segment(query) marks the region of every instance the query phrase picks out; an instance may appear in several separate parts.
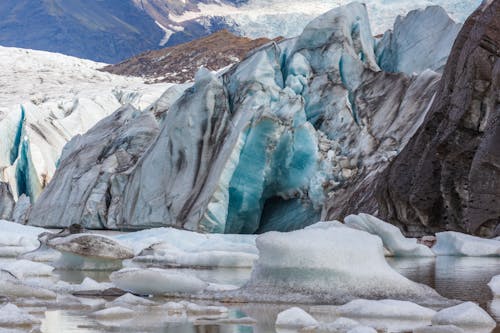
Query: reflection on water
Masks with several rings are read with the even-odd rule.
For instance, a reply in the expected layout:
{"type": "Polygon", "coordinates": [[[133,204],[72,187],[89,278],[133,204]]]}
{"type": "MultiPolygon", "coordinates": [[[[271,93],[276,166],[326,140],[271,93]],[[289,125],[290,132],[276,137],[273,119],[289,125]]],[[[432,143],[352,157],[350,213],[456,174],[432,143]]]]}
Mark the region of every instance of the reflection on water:
{"type": "MultiPolygon", "coordinates": [[[[101,322],[89,316],[89,312],[75,311],[69,311],[61,309],[47,311],[43,320],[42,333],[83,333],[128,332],[208,333],[272,333],[276,332],[274,325],[277,314],[292,305],[250,304],[243,304],[231,305],[223,304],[231,308],[231,315],[235,318],[247,316],[254,318],[257,322],[254,326],[231,325],[198,325],[184,321],[167,323],[166,314],[155,317],[147,313],[127,322],[101,322]]],[[[444,297],[477,302],[490,312],[496,320],[500,322],[500,300],[492,300],[492,296],[487,284],[493,276],[500,274],[500,258],[439,257],[435,258],[388,258],[389,264],[395,269],[412,280],[426,284],[434,288],[444,297]]],[[[251,271],[247,269],[215,269],[211,270],[182,270],[188,273],[192,273],[205,281],[225,284],[242,285],[249,278],[251,271]]],[[[73,283],[79,283],[87,276],[99,281],[109,281],[109,272],[55,271],[56,275],[62,280],[73,283]]],[[[386,321],[379,323],[356,319],[366,324],[390,327],[393,332],[401,331],[416,324],[400,322],[390,323],[386,321]]],[[[320,321],[331,321],[335,319],[331,313],[313,313],[320,321]]],[[[307,311],[315,311],[307,306],[302,306],[307,311]]],[[[162,299],[154,299],[159,302],[167,302],[162,299]]],[[[500,333],[500,327],[493,332],[500,333]]]]}
{"type": "Polygon", "coordinates": [[[500,258],[448,257],[438,257],[436,258],[401,259],[395,258],[389,258],[388,260],[391,266],[404,275],[413,280],[419,282],[424,283],[434,288],[443,296],[450,298],[476,302],[486,307],[488,302],[493,298],[487,284],[493,276],[500,274],[500,258]]]}

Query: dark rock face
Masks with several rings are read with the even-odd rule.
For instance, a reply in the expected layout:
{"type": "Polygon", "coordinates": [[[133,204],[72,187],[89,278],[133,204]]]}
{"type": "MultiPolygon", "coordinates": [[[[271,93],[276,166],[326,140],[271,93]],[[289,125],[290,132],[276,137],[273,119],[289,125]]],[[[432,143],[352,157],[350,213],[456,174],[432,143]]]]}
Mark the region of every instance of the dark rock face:
{"type": "Polygon", "coordinates": [[[5,219],[9,220],[12,216],[13,211],[14,209],[15,202],[11,193],[10,188],[8,184],[4,182],[0,182],[0,219],[5,219]]]}
{"type": "Polygon", "coordinates": [[[430,110],[422,125],[403,150],[383,172],[359,181],[348,189],[343,199],[330,204],[326,214],[329,218],[336,218],[351,211],[378,212],[379,216],[401,227],[406,234],[414,236],[444,230],[455,230],[485,236],[500,235],[500,54],[500,1],[495,0],[480,7],[465,23],[455,42],[430,110]]]}

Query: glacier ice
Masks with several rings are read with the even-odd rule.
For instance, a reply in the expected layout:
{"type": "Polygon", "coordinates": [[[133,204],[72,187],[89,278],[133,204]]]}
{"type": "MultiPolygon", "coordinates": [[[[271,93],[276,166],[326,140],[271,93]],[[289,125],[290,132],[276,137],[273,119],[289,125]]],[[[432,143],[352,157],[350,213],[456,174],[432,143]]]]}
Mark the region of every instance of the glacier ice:
{"type": "Polygon", "coordinates": [[[493,277],[492,277],[488,284],[488,286],[492,292],[495,298],[496,297],[500,297],[500,275],[498,275],[493,277]]]}
{"type": "Polygon", "coordinates": [[[465,332],[462,328],[452,325],[438,325],[434,326],[427,326],[418,328],[414,330],[413,329],[413,333],[465,333],[465,332]]]}
{"type": "Polygon", "coordinates": [[[3,88],[0,94],[0,129],[2,144],[0,148],[0,180],[10,184],[14,199],[25,193],[33,202],[54,175],[63,146],[74,136],[84,133],[101,119],[110,114],[122,105],[130,103],[139,108],[145,108],[161,95],[171,84],[145,85],[140,78],[130,78],[97,71],[103,64],[47,52],[4,47],[0,47],[0,58],[3,65],[0,84],[3,88]]]}
{"type": "Polygon", "coordinates": [[[27,260],[21,259],[20,261],[19,259],[4,265],[0,265],[0,269],[7,271],[19,279],[23,279],[24,277],[31,276],[47,276],[52,274],[54,267],[46,264],[34,262],[27,260]]]}
{"type": "Polygon", "coordinates": [[[61,255],[54,264],[57,268],[72,269],[101,270],[116,269],[122,268],[122,260],[134,258],[133,250],[108,237],[100,235],[81,233],[83,234],[75,234],[63,237],[56,237],[47,241],[47,246],[61,252],[61,255]]]}
{"type": "Polygon", "coordinates": [[[358,298],[385,298],[411,300],[421,304],[429,304],[448,303],[429,287],[410,281],[392,269],[385,260],[382,243],[379,237],[355,229],[334,227],[327,229],[312,228],[285,233],[270,232],[257,237],[257,246],[259,250],[259,258],[253,270],[251,280],[240,289],[232,293],[239,299],[246,298],[257,301],[281,301],[309,303],[321,303],[325,302],[342,303],[358,298]]]}
{"type": "Polygon", "coordinates": [[[156,303],[152,301],[145,298],[133,295],[129,293],[127,293],[106,304],[107,309],[108,308],[113,307],[129,307],[134,306],[132,307],[145,306],[152,306],[156,304],[156,303]]]}
{"type": "Polygon", "coordinates": [[[25,326],[29,326],[41,323],[39,319],[20,309],[16,305],[9,303],[0,307],[0,326],[5,327],[25,326]]]}
{"type": "Polygon", "coordinates": [[[288,328],[300,328],[316,326],[318,325],[318,321],[309,314],[302,309],[297,307],[293,307],[279,313],[276,320],[275,327],[288,328]]]}
{"type": "Polygon", "coordinates": [[[382,239],[384,245],[394,256],[411,257],[431,257],[435,255],[426,245],[418,244],[416,239],[409,239],[404,237],[399,228],[368,214],[362,213],[358,215],[350,215],[345,218],[345,225],[357,229],[365,231],[378,236],[382,239]]]}
{"type": "Polygon", "coordinates": [[[175,271],[171,271],[163,269],[153,268],[142,269],[140,268],[126,268],[121,270],[113,272],[110,276],[110,280],[119,288],[136,294],[147,295],[159,295],[181,293],[195,293],[204,290],[209,284],[191,275],[175,271]]]}
{"type": "Polygon", "coordinates": [[[201,70],[192,86],[173,88],[155,106],[139,115],[131,111],[118,111],[66,145],[54,177],[32,208],[30,224],[44,226],[66,226],[72,223],[82,223],[85,227],[114,229],[170,226],[202,232],[261,233],[271,230],[288,231],[302,228],[319,220],[325,213],[325,200],[342,200],[343,188],[353,180],[382,170],[406,143],[424,119],[439,77],[436,72],[426,71],[414,76],[380,71],[374,51],[375,40],[371,31],[366,7],[357,2],[332,10],[312,21],[297,38],[269,44],[251,54],[244,60],[219,75],[201,70]],[[153,115],[161,115],[159,123],[153,115]],[[82,202],[85,208],[77,209],[82,202]]]}
{"type": "Polygon", "coordinates": [[[484,310],[476,304],[472,302],[466,302],[440,311],[433,317],[432,322],[433,325],[454,325],[463,328],[470,329],[476,327],[487,327],[492,329],[497,326],[495,320],[484,310]]]}
{"type": "Polygon", "coordinates": [[[49,290],[41,287],[33,286],[25,283],[17,278],[11,274],[5,271],[0,270],[0,296],[13,297],[29,298],[52,299],[56,299],[56,294],[49,290]]]}
{"type": "Polygon", "coordinates": [[[113,308],[109,308],[97,311],[93,313],[92,312],[92,316],[102,320],[104,320],[131,319],[133,315],[137,312],[131,309],[120,307],[111,307],[113,308]]]}
{"type": "Polygon", "coordinates": [[[443,256],[469,256],[473,257],[490,256],[500,256],[500,242],[492,239],[486,239],[461,233],[457,232],[448,232],[441,232],[436,234],[437,242],[431,249],[438,255],[443,256]]]}
{"type": "Polygon", "coordinates": [[[368,326],[358,326],[353,328],[346,332],[349,333],[374,333],[378,332],[373,328],[368,326]]]}
{"type": "Polygon", "coordinates": [[[382,69],[389,72],[403,72],[408,74],[419,73],[427,69],[438,71],[442,71],[457,35],[463,24],[456,23],[450,18],[444,9],[438,6],[431,6],[424,9],[415,10],[410,12],[404,17],[398,16],[392,30],[387,31],[377,45],[376,50],[377,62],[382,69]]]}
{"type": "Polygon", "coordinates": [[[421,306],[411,302],[387,299],[385,300],[372,300],[358,299],[341,306],[336,309],[336,313],[343,317],[354,318],[400,319],[403,320],[426,320],[430,321],[436,313],[436,311],[421,306]]]}
{"type": "Polygon", "coordinates": [[[2,231],[0,234],[0,257],[16,257],[21,254],[35,249],[40,245],[37,238],[39,234],[45,231],[44,229],[40,228],[22,225],[8,221],[0,220],[0,228],[2,231]]]}

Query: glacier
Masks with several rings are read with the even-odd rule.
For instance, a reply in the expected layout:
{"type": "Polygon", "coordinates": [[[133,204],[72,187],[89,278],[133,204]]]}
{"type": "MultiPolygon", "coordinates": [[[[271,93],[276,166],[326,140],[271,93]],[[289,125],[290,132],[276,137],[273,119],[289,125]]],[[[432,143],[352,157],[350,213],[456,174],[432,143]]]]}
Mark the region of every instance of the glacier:
{"type": "MultiPolygon", "coordinates": [[[[124,77],[101,72],[97,70],[105,64],[75,58],[54,53],[5,47],[0,47],[0,63],[2,63],[0,82],[2,89],[0,96],[0,183],[8,183],[8,189],[13,199],[17,200],[23,194],[28,196],[33,203],[51,179],[58,165],[64,145],[73,137],[86,132],[100,120],[109,115],[122,105],[130,103],[139,108],[145,108],[155,101],[171,84],[146,85],[141,79],[124,77]]],[[[4,203],[6,195],[5,185],[1,185],[0,200],[4,203]]],[[[12,217],[5,213],[4,219],[12,217]]]]}
{"type": "MultiPolygon", "coordinates": [[[[384,169],[405,145],[422,123],[433,97],[440,75],[430,69],[414,75],[384,72],[380,69],[375,52],[377,42],[371,30],[366,5],[354,3],[332,10],[312,21],[298,37],[271,43],[250,54],[240,63],[218,74],[202,69],[197,73],[194,84],[170,89],[154,104],[142,111],[126,106],[102,120],[86,133],[75,137],[64,148],[55,174],[32,208],[29,224],[56,227],[79,223],[88,228],[125,229],[171,226],[200,232],[261,233],[272,230],[286,231],[298,229],[318,221],[324,214],[324,201],[341,199],[345,189],[352,179],[371,176],[384,169]]],[[[420,14],[434,16],[431,10],[420,14]]]]}

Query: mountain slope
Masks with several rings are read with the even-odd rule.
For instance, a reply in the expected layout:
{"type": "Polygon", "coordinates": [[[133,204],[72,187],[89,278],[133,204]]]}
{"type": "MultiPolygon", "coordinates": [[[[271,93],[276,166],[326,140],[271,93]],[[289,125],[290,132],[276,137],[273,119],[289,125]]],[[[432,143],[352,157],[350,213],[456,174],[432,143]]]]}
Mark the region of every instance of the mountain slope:
{"type": "Polygon", "coordinates": [[[241,61],[249,51],[270,42],[268,38],[261,38],[253,40],[245,37],[239,37],[225,30],[222,30],[207,37],[176,46],[166,48],[161,50],[151,51],[142,54],[115,65],[106,66],[102,70],[115,74],[144,77],[153,82],[168,82],[181,83],[192,80],[199,67],[203,66],[208,69],[215,71],[232,64],[241,61]]]}
{"type": "Polygon", "coordinates": [[[2,0],[0,4],[0,44],[4,46],[11,46],[50,51],[109,63],[119,61],[146,50],[157,48],[164,32],[155,24],[153,19],[135,6],[128,0],[85,0],[2,0]]]}

